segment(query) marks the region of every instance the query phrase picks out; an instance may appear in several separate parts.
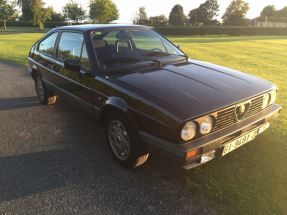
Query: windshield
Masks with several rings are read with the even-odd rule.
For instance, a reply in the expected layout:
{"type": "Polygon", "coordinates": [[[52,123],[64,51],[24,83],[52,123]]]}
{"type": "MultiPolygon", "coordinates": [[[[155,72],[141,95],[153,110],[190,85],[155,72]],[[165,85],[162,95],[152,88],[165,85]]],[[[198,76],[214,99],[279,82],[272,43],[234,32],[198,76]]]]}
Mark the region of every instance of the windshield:
{"type": "Polygon", "coordinates": [[[137,29],[115,30],[110,31],[106,29],[102,31],[95,31],[91,33],[92,40],[99,64],[102,70],[108,71],[112,70],[128,68],[149,64],[156,62],[161,62],[172,61],[176,60],[185,59],[185,57],[183,53],[167,40],[157,33],[151,29],[137,29]]]}

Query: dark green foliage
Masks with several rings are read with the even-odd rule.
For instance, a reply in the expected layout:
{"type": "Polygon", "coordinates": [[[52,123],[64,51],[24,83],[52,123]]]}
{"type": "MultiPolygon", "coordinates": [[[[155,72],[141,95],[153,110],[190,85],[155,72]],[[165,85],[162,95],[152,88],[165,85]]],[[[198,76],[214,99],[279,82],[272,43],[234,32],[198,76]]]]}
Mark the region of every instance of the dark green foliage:
{"type": "Polygon", "coordinates": [[[155,27],[155,29],[159,32],[164,35],[181,36],[196,36],[201,35],[199,36],[213,35],[234,36],[255,36],[259,35],[270,36],[274,35],[275,36],[283,36],[287,35],[287,28],[271,28],[249,27],[229,27],[225,28],[215,27],[214,28],[204,27],[197,28],[193,27],[155,27]]]}
{"type": "Polygon", "coordinates": [[[26,8],[24,8],[23,6],[22,11],[22,20],[25,21],[29,21],[33,19],[34,15],[31,9],[31,8],[24,7],[26,8]]]}
{"type": "Polygon", "coordinates": [[[185,16],[184,16],[180,14],[170,14],[169,19],[169,23],[173,25],[183,25],[185,22],[185,16]]]}
{"type": "Polygon", "coordinates": [[[284,17],[287,18],[287,6],[285,7],[280,10],[276,12],[276,16],[280,17],[284,17]]]}
{"type": "Polygon", "coordinates": [[[133,24],[145,25],[150,24],[148,18],[145,8],[145,7],[142,6],[138,8],[140,9],[134,13],[134,16],[132,20],[133,24]]]}
{"type": "Polygon", "coordinates": [[[229,6],[227,7],[226,11],[222,17],[223,23],[224,25],[235,26],[247,26],[248,24],[246,17],[245,17],[250,8],[249,9],[249,4],[242,0],[233,0],[229,6]]]}
{"type": "MultiPolygon", "coordinates": [[[[67,17],[67,14],[68,13],[69,19],[75,21],[76,23],[81,22],[87,18],[88,17],[86,12],[82,7],[82,5],[75,1],[71,0],[69,0],[69,1],[66,5],[62,7],[62,11],[63,19],[68,18],[67,17]],[[68,8],[68,12],[67,11],[67,7],[68,8]]],[[[58,18],[60,18],[59,16],[58,18]]],[[[65,20],[61,20],[63,21],[65,20]]]]}
{"type": "Polygon", "coordinates": [[[178,4],[174,6],[171,11],[169,17],[169,24],[172,25],[183,25],[186,21],[186,17],[183,12],[183,7],[180,5],[178,4]]]}
{"type": "Polygon", "coordinates": [[[39,30],[41,30],[44,28],[44,24],[47,19],[51,19],[51,13],[53,10],[53,8],[51,7],[44,8],[45,4],[43,0],[34,0],[31,8],[34,16],[33,15],[33,19],[30,21],[33,22],[33,25],[37,25],[39,26],[39,30]]]}
{"type": "Polygon", "coordinates": [[[8,20],[15,19],[15,18],[18,14],[18,12],[16,8],[16,1],[8,2],[7,0],[3,0],[0,5],[0,18],[3,22],[4,30],[6,30],[6,23],[8,20]]]}
{"type": "Polygon", "coordinates": [[[265,7],[264,7],[262,11],[261,12],[260,16],[263,17],[267,17],[265,16],[270,17],[275,17],[276,10],[274,5],[269,5],[265,7]]]}
{"type": "Polygon", "coordinates": [[[47,22],[64,22],[65,21],[65,17],[60,13],[53,11],[51,13],[51,20],[47,20],[47,22]]]}
{"type": "Polygon", "coordinates": [[[20,8],[21,6],[22,12],[22,20],[25,21],[29,21],[33,19],[34,15],[31,8],[33,3],[33,0],[17,0],[17,4],[20,8]]]}
{"type": "Polygon", "coordinates": [[[111,23],[116,20],[118,20],[120,16],[119,11],[115,3],[111,0],[90,0],[90,12],[89,16],[93,23],[98,23],[104,24],[111,23]]]}
{"type": "Polygon", "coordinates": [[[163,14],[159,16],[150,17],[149,19],[150,25],[166,25],[168,20],[168,18],[163,14]]]}
{"type": "Polygon", "coordinates": [[[215,16],[218,16],[217,12],[219,11],[219,5],[217,1],[218,0],[208,0],[202,4],[197,8],[190,11],[188,15],[190,23],[195,24],[200,23],[204,23],[202,24],[207,25],[214,24],[214,22],[213,20],[215,16]]]}
{"type": "Polygon", "coordinates": [[[261,12],[260,16],[263,17],[274,17],[287,18],[287,7],[285,7],[280,10],[276,10],[275,6],[273,5],[269,5],[265,7],[264,7],[262,11],[261,12]]]}

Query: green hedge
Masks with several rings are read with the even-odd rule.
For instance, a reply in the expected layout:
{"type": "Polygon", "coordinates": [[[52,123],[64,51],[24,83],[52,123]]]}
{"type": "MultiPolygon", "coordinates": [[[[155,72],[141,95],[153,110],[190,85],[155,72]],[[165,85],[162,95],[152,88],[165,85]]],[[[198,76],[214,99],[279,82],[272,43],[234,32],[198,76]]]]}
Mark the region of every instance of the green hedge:
{"type": "Polygon", "coordinates": [[[194,36],[216,35],[239,36],[243,36],[241,35],[250,36],[255,36],[259,35],[270,36],[272,35],[277,36],[287,36],[287,28],[272,28],[250,27],[240,28],[236,27],[232,28],[233,27],[225,28],[206,28],[202,27],[198,28],[174,27],[173,28],[169,27],[170,28],[155,27],[155,29],[159,32],[164,35],[177,36],[194,36]]]}
{"type": "MultiPolygon", "coordinates": [[[[250,36],[254,36],[261,35],[268,36],[272,35],[277,36],[287,36],[287,28],[283,27],[279,27],[275,28],[271,27],[270,28],[262,27],[242,27],[220,26],[196,27],[186,26],[154,26],[154,30],[155,29],[164,35],[177,36],[195,36],[216,35],[239,36],[243,35],[250,36]]],[[[7,21],[7,28],[12,27],[36,27],[32,23],[19,21],[7,21]]],[[[53,28],[63,26],[67,26],[67,22],[57,22],[59,23],[51,22],[46,22],[44,25],[45,28],[53,28]]],[[[3,27],[3,22],[0,22],[0,27],[3,27]]],[[[76,25],[81,25],[86,23],[79,23],[76,25]]]]}

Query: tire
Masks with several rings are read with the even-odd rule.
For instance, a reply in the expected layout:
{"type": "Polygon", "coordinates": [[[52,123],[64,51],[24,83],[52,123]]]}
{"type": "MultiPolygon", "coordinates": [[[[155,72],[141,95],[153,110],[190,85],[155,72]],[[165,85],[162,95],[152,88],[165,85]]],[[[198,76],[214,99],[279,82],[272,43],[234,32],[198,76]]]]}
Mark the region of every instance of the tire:
{"type": "Polygon", "coordinates": [[[35,76],[35,86],[37,95],[39,100],[43,105],[47,105],[54,104],[56,101],[56,97],[51,91],[46,88],[41,77],[40,77],[38,73],[36,73],[35,76]]]}
{"type": "Polygon", "coordinates": [[[131,168],[136,167],[144,163],[147,159],[149,155],[147,151],[143,146],[137,131],[130,121],[125,115],[118,112],[112,112],[106,117],[105,124],[107,143],[110,151],[112,155],[116,162],[122,166],[127,168],[131,168]]]}

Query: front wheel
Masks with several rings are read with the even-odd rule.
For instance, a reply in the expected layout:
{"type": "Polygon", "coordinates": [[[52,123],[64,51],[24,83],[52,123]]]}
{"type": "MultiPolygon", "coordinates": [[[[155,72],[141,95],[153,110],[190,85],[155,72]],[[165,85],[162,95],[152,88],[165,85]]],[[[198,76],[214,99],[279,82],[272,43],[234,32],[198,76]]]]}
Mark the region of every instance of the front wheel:
{"type": "Polygon", "coordinates": [[[147,159],[149,155],[146,150],[143,146],[136,130],[134,127],[125,115],[118,112],[113,112],[108,115],[105,123],[107,140],[110,151],[112,155],[116,162],[123,166],[128,168],[132,168],[140,165],[144,163],[147,159]]]}
{"type": "Polygon", "coordinates": [[[43,83],[43,81],[40,76],[36,73],[35,78],[35,86],[37,94],[39,100],[43,105],[47,105],[52,104],[56,102],[56,97],[52,92],[47,89],[43,83]]]}

